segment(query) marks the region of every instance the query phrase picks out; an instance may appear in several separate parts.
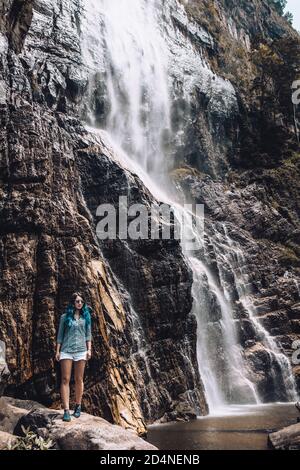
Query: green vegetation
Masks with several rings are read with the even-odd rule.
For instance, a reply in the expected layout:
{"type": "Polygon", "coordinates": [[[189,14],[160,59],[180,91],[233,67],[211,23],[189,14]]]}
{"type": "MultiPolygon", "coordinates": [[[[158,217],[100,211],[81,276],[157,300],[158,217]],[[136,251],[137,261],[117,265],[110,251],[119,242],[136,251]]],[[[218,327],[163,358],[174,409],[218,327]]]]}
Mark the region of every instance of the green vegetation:
{"type": "Polygon", "coordinates": [[[285,14],[284,13],[285,8],[287,4],[287,0],[268,0],[268,3],[275,8],[277,12],[281,15],[285,14]]]}
{"type": "Polygon", "coordinates": [[[186,164],[184,164],[179,168],[173,169],[169,176],[175,180],[181,180],[190,175],[199,178],[200,180],[203,178],[208,176],[204,173],[193,167],[186,164]]]}
{"type": "Polygon", "coordinates": [[[24,434],[24,437],[18,437],[18,441],[14,444],[8,446],[6,450],[48,450],[54,447],[54,442],[50,439],[46,440],[40,436],[37,436],[34,432],[30,431],[30,428],[25,428],[22,425],[22,430],[24,434]]]}
{"type": "Polygon", "coordinates": [[[300,153],[298,152],[291,152],[291,156],[285,160],[284,164],[287,165],[292,165],[294,166],[299,164],[300,160],[300,153]]]}
{"type": "Polygon", "coordinates": [[[294,266],[300,266],[300,260],[292,248],[282,245],[278,243],[277,245],[280,249],[281,252],[278,259],[279,259],[280,264],[287,267],[294,266]]]}

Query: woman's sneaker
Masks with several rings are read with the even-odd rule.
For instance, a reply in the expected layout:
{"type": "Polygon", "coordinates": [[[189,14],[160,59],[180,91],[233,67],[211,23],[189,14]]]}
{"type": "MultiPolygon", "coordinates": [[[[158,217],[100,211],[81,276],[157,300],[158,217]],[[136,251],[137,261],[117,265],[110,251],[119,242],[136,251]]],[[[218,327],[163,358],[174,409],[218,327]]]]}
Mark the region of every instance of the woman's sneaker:
{"type": "Polygon", "coordinates": [[[64,410],[63,421],[70,422],[71,420],[71,418],[69,410],[64,410]]]}
{"type": "Polygon", "coordinates": [[[81,413],[81,405],[76,405],[74,411],[73,416],[77,418],[79,418],[81,413]]]}

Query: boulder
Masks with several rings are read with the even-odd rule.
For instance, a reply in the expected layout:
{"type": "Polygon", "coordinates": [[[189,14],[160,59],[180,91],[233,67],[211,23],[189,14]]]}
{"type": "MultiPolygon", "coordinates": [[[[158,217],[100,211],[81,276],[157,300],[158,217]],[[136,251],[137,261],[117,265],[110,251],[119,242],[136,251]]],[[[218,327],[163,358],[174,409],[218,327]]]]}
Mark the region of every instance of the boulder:
{"type": "Polygon", "coordinates": [[[291,425],[269,435],[269,445],[273,448],[279,450],[300,450],[300,423],[296,423],[298,424],[291,425]]]}
{"type": "Polygon", "coordinates": [[[57,443],[58,448],[64,450],[153,450],[158,449],[141,438],[132,430],[126,430],[118,425],[113,425],[101,418],[93,416],[83,413],[79,419],[74,418],[70,423],[63,422],[61,416],[55,419],[53,425],[50,430],[49,436],[53,441],[57,443]]]}
{"type": "MultiPolygon", "coordinates": [[[[114,425],[102,418],[82,413],[79,419],[72,417],[71,422],[65,422],[62,420],[63,414],[63,410],[56,410],[43,407],[37,408],[35,407],[21,416],[14,429],[14,435],[24,436],[22,427],[29,429],[45,439],[51,439],[54,443],[54,447],[58,450],[154,450],[157,448],[140,437],[134,430],[126,429],[118,425],[114,425]]],[[[25,410],[23,406],[21,413],[25,410]]]]}
{"type": "Polygon", "coordinates": [[[20,400],[9,397],[0,397],[0,431],[4,432],[13,433],[16,426],[20,419],[25,415],[32,409],[37,406],[41,408],[44,405],[41,405],[36,402],[28,400],[20,400]]]}

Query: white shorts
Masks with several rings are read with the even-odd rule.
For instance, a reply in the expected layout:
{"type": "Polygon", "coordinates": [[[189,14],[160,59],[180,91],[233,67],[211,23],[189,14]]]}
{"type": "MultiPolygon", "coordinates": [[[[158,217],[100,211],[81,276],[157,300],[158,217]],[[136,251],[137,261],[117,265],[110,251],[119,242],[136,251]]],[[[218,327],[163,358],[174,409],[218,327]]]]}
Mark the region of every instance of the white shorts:
{"type": "Polygon", "coordinates": [[[61,352],[60,355],[60,360],[66,359],[70,359],[74,361],[85,360],[86,360],[87,351],[83,351],[85,352],[71,353],[61,352]]]}

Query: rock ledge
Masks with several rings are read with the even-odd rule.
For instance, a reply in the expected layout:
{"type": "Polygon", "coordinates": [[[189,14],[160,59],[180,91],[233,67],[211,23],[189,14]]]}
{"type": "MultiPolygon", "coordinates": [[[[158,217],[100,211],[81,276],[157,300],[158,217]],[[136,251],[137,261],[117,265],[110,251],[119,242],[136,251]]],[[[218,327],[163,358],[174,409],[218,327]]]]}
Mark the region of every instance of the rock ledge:
{"type": "Polygon", "coordinates": [[[156,447],[142,439],[132,430],[127,430],[120,426],[112,424],[102,418],[83,413],[79,419],[72,417],[71,422],[67,423],[62,421],[63,411],[46,408],[36,402],[24,400],[17,400],[7,397],[0,398],[0,449],[5,448],[9,442],[15,443],[17,436],[23,436],[22,426],[29,428],[44,439],[51,439],[54,443],[54,448],[58,450],[155,450],[156,447]]]}

